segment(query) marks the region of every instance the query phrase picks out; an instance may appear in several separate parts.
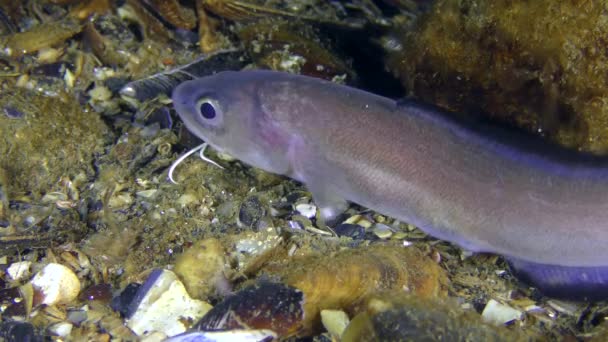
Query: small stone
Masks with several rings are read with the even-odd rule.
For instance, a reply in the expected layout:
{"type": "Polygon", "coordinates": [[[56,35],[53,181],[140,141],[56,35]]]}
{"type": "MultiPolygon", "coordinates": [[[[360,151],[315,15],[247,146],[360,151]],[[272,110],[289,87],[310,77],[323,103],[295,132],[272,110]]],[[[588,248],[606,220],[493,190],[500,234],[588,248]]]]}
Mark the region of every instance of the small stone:
{"type": "Polygon", "coordinates": [[[362,215],[355,215],[345,220],[343,223],[350,224],[356,224],[361,226],[367,229],[371,227],[374,224],[367,219],[367,218],[362,215]]]}
{"type": "Polygon", "coordinates": [[[30,261],[22,261],[20,262],[16,262],[11,264],[6,271],[9,277],[14,281],[18,281],[23,280],[29,277],[31,273],[30,271],[31,263],[30,261]]]}
{"type": "Polygon", "coordinates": [[[375,224],[373,230],[374,234],[379,238],[382,239],[386,239],[390,238],[393,234],[393,232],[392,228],[384,224],[375,224]]]}
{"type": "Polygon", "coordinates": [[[586,306],[579,303],[561,300],[551,299],[547,301],[548,305],[555,310],[563,314],[575,317],[579,316],[581,312],[586,306]]]}
{"type": "Polygon", "coordinates": [[[365,229],[361,226],[354,224],[350,224],[344,223],[337,226],[333,229],[335,233],[339,236],[343,236],[350,237],[353,239],[362,239],[365,235],[365,229]]]}
{"type": "Polygon", "coordinates": [[[63,337],[65,338],[69,336],[72,330],[73,326],[71,323],[67,322],[60,322],[50,326],[48,329],[49,332],[57,336],[63,337]]]}
{"type": "Polygon", "coordinates": [[[266,211],[265,208],[259,199],[255,196],[251,196],[244,200],[240,207],[238,219],[238,223],[243,226],[248,227],[253,227],[259,222],[261,218],[265,216],[266,211]]]}
{"type": "Polygon", "coordinates": [[[519,310],[515,309],[507,305],[500,303],[491,298],[486,305],[482,313],[482,319],[486,322],[496,325],[502,325],[510,322],[516,320],[520,320],[524,314],[519,310]]]}
{"type": "Polygon", "coordinates": [[[67,267],[56,263],[50,263],[44,267],[41,271],[36,274],[31,282],[34,288],[34,305],[44,304],[48,305],[61,304],[66,304],[76,299],[80,291],[80,281],[74,272],[67,267]]]}
{"type": "Polygon", "coordinates": [[[116,297],[112,298],[110,306],[115,311],[119,312],[123,317],[127,316],[130,304],[134,299],[141,285],[142,284],[132,283],[127,285],[123,291],[116,297]]]}
{"type": "Polygon", "coordinates": [[[299,212],[301,215],[311,219],[315,217],[317,208],[316,206],[308,203],[302,203],[295,205],[295,210],[299,212]]]}
{"type": "Polygon", "coordinates": [[[158,192],[158,190],[156,189],[150,189],[146,190],[138,191],[136,194],[137,197],[148,199],[153,198],[158,192]]]}
{"type": "Polygon", "coordinates": [[[188,193],[184,193],[177,199],[176,203],[180,205],[181,206],[187,206],[189,205],[197,202],[197,199],[195,195],[193,194],[188,193]]]}
{"type": "Polygon", "coordinates": [[[112,288],[110,284],[96,284],[89,287],[82,292],[81,296],[81,300],[89,301],[94,300],[99,301],[105,303],[109,303],[112,299],[112,288]]]}
{"type": "Polygon", "coordinates": [[[350,322],[348,315],[344,311],[340,310],[322,310],[320,313],[322,322],[327,331],[338,340],[339,340],[343,333],[346,328],[350,322]]]}
{"type": "Polygon", "coordinates": [[[27,322],[10,321],[6,322],[0,322],[0,337],[7,341],[35,341],[36,337],[33,325],[27,322]]]}

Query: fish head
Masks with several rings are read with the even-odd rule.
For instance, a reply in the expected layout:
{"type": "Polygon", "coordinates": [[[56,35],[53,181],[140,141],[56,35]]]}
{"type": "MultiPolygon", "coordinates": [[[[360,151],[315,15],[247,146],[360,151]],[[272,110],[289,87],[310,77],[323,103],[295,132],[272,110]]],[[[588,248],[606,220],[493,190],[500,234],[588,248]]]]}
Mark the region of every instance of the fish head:
{"type": "Polygon", "coordinates": [[[259,88],[266,83],[266,76],[271,74],[267,72],[223,72],[213,75],[184,82],[174,89],[172,97],[174,107],[188,130],[217,150],[230,155],[250,165],[278,174],[288,174],[290,169],[288,153],[290,137],[286,130],[265,112],[264,105],[260,103],[259,88]]]}

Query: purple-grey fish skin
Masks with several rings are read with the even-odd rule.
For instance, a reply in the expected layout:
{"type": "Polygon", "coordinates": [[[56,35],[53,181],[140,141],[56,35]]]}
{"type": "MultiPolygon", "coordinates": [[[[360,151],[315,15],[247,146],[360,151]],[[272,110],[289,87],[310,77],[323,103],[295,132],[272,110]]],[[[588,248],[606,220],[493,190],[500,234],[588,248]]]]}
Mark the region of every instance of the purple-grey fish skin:
{"type": "Polygon", "coordinates": [[[345,208],[348,200],[419,227],[430,235],[453,242],[474,252],[492,252],[515,258],[521,263],[559,267],[590,268],[608,266],[608,164],[601,159],[545,146],[538,146],[539,140],[517,141],[502,133],[500,138],[451,118],[437,109],[411,102],[401,103],[361,90],[313,78],[272,71],[225,72],[185,82],[177,87],[172,96],[175,109],[189,130],[218,150],[229,154],[253,166],[302,181],[308,188],[325,217],[332,217],[345,208]]]}

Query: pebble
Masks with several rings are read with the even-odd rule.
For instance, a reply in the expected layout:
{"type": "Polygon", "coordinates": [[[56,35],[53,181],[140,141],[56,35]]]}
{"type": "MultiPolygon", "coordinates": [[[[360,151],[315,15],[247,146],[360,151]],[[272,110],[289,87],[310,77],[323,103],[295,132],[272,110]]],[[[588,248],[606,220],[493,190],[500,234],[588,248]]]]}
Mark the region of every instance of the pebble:
{"type": "Polygon", "coordinates": [[[20,262],[16,262],[11,264],[6,271],[9,277],[14,281],[18,281],[23,280],[27,278],[31,275],[30,269],[31,265],[31,261],[22,261],[20,262]]]}
{"type": "Polygon", "coordinates": [[[361,226],[356,224],[352,224],[342,223],[334,228],[334,232],[339,236],[343,236],[350,237],[353,239],[362,239],[365,235],[365,230],[366,229],[361,226]]]}
{"type": "Polygon", "coordinates": [[[51,325],[48,329],[48,331],[53,334],[57,336],[63,337],[65,338],[69,336],[72,330],[73,326],[71,323],[67,322],[61,322],[51,325]]]}
{"type": "Polygon", "coordinates": [[[316,216],[316,211],[317,209],[315,205],[307,203],[301,203],[296,205],[295,206],[295,210],[299,212],[301,215],[311,219],[316,216]]]}
{"type": "Polygon", "coordinates": [[[255,196],[250,196],[242,202],[239,210],[238,221],[237,223],[241,226],[248,227],[255,227],[262,217],[264,217],[266,213],[266,209],[260,200],[255,196]]]}
{"type": "Polygon", "coordinates": [[[36,341],[36,337],[33,325],[27,322],[10,321],[6,322],[0,322],[0,339],[7,341],[36,341]]]}
{"type": "Polygon", "coordinates": [[[373,227],[373,232],[378,238],[382,239],[386,239],[390,238],[393,234],[393,232],[392,228],[384,224],[375,224],[373,227]]]}
{"type": "Polygon", "coordinates": [[[326,330],[338,341],[346,328],[350,322],[348,315],[344,311],[340,310],[322,310],[320,313],[322,323],[326,330]]]}
{"type": "Polygon", "coordinates": [[[81,296],[81,300],[96,300],[105,303],[109,303],[112,299],[112,288],[110,284],[106,284],[102,283],[103,284],[96,284],[89,287],[82,292],[81,296]]]}
{"type": "Polygon", "coordinates": [[[491,298],[486,305],[481,315],[483,320],[484,321],[496,325],[502,325],[510,322],[516,320],[522,319],[523,315],[522,311],[516,309],[504,304],[502,304],[491,298]]]}
{"type": "Polygon", "coordinates": [[[146,190],[143,190],[136,192],[136,196],[142,198],[149,199],[154,197],[158,192],[158,190],[156,189],[150,189],[146,190]]]}
{"type": "Polygon", "coordinates": [[[185,332],[188,327],[184,324],[188,321],[196,321],[211,309],[211,305],[203,301],[192,299],[188,294],[185,287],[172,271],[156,269],[150,275],[146,281],[139,289],[130,307],[127,325],[134,333],[140,336],[156,331],[161,332],[168,336],[173,336],[185,332]]]}
{"type": "Polygon", "coordinates": [[[362,215],[354,215],[345,220],[343,223],[350,224],[356,224],[361,226],[365,228],[366,229],[370,228],[373,224],[372,222],[362,215]]]}
{"type": "Polygon", "coordinates": [[[76,299],[80,291],[80,281],[74,272],[67,267],[56,263],[50,263],[35,275],[31,283],[34,288],[34,305],[44,304],[48,305],[63,304],[68,303],[76,299]]]}
{"type": "Polygon", "coordinates": [[[113,310],[118,312],[124,317],[128,315],[129,306],[134,299],[141,285],[142,284],[132,283],[127,285],[123,291],[116,297],[112,298],[110,306],[113,310]]]}

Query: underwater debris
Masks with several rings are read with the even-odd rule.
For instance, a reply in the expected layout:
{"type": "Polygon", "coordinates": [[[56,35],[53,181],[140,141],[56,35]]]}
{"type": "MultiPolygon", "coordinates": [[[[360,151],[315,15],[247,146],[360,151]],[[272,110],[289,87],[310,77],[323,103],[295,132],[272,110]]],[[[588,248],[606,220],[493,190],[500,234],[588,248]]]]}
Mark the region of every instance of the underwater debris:
{"type": "Polygon", "coordinates": [[[195,28],[196,24],[196,18],[193,10],[180,4],[177,0],[149,0],[146,2],[153,6],[160,15],[172,25],[180,29],[191,30],[195,28]]]}
{"type": "Polygon", "coordinates": [[[52,47],[65,42],[68,39],[79,33],[83,27],[76,21],[70,18],[67,18],[60,21],[40,24],[27,31],[13,34],[7,37],[4,46],[4,53],[11,57],[18,57],[38,51],[42,49],[52,47]]]}
{"type": "Polygon", "coordinates": [[[135,99],[141,102],[155,97],[161,94],[170,96],[173,88],[182,82],[207,75],[224,70],[237,70],[243,67],[247,62],[246,56],[244,56],[242,51],[233,49],[233,50],[220,51],[211,55],[204,56],[184,66],[165,72],[160,73],[138,80],[129,83],[120,90],[121,96],[135,99]]]}

